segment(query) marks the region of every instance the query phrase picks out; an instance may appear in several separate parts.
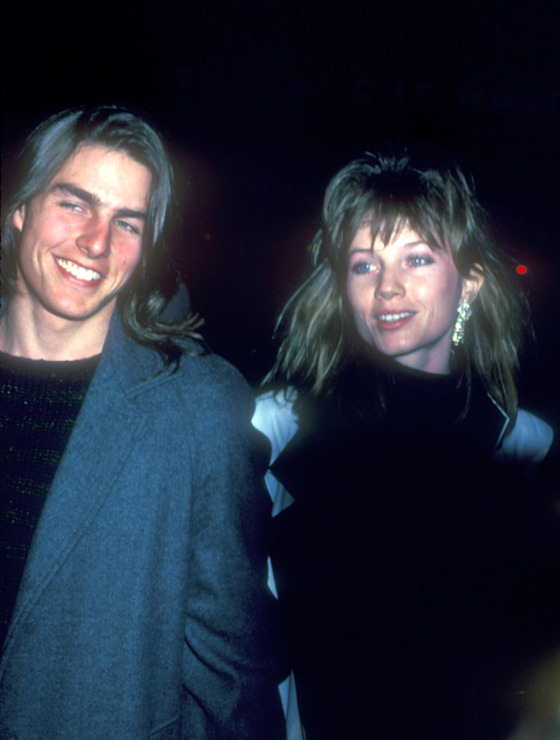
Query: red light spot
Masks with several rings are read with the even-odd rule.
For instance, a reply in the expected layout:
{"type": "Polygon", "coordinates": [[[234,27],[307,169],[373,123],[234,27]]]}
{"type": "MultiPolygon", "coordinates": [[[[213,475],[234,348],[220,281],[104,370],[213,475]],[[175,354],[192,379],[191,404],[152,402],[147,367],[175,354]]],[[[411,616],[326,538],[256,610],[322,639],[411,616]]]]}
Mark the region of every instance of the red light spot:
{"type": "Polygon", "coordinates": [[[518,274],[523,275],[527,273],[527,267],[524,265],[521,264],[517,266],[516,270],[518,274]]]}

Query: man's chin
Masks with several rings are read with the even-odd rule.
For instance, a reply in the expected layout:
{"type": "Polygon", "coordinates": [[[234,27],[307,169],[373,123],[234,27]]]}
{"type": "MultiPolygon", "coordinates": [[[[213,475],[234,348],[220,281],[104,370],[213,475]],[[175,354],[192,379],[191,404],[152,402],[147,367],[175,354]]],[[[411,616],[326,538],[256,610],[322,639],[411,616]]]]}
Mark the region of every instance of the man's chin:
{"type": "Polygon", "coordinates": [[[101,302],[87,306],[78,306],[74,305],[70,306],[43,306],[54,316],[67,321],[77,323],[86,322],[97,316],[106,316],[109,320],[116,306],[116,297],[112,296],[101,302]]]}

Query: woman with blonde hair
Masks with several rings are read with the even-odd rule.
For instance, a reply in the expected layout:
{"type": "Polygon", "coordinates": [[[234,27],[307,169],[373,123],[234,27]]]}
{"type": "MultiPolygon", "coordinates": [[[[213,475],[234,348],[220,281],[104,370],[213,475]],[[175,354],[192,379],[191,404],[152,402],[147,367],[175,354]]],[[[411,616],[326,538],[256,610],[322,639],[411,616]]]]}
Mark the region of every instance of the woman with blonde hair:
{"type": "Polygon", "coordinates": [[[273,462],[267,478],[276,516],[277,544],[272,563],[290,637],[301,715],[308,739],[340,738],[413,739],[505,738],[512,719],[494,705],[492,686],[506,680],[512,663],[521,663],[547,645],[557,623],[550,593],[558,575],[549,523],[528,482],[552,445],[553,432],[546,423],[518,407],[516,376],[519,349],[528,321],[527,304],[505,260],[490,237],[486,216],[475,195],[472,179],[452,158],[430,147],[368,154],[348,164],[334,176],[325,193],[322,226],[312,245],[313,272],[290,300],[278,320],[279,351],[257,404],[254,424],[270,438],[273,462]]]}

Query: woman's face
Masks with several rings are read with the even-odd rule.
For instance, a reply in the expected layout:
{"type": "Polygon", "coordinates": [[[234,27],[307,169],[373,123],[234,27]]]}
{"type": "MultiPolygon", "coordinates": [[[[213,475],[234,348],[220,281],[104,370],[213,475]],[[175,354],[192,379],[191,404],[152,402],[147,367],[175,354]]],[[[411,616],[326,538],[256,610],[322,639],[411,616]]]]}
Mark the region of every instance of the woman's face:
{"type": "Polygon", "coordinates": [[[442,249],[433,249],[414,231],[406,225],[386,246],[378,237],[372,245],[370,224],[365,223],[358,231],[349,249],[347,281],[347,296],[358,333],[365,342],[387,356],[406,366],[433,373],[446,374],[449,370],[452,331],[457,317],[457,309],[462,299],[473,297],[470,282],[461,278],[449,251],[442,249]]]}

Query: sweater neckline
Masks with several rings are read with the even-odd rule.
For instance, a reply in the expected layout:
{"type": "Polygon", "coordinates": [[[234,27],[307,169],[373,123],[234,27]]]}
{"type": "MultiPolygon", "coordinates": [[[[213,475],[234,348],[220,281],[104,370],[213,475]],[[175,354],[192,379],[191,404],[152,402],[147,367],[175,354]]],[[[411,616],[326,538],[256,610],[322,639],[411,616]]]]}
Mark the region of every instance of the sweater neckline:
{"type": "Polygon", "coordinates": [[[101,353],[90,357],[76,360],[54,360],[32,359],[13,355],[0,351],[0,369],[10,372],[17,375],[22,375],[40,378],[64,377],[68,377],[85,373],[93,373],[98,365],[101,358],[101,353]]]}

